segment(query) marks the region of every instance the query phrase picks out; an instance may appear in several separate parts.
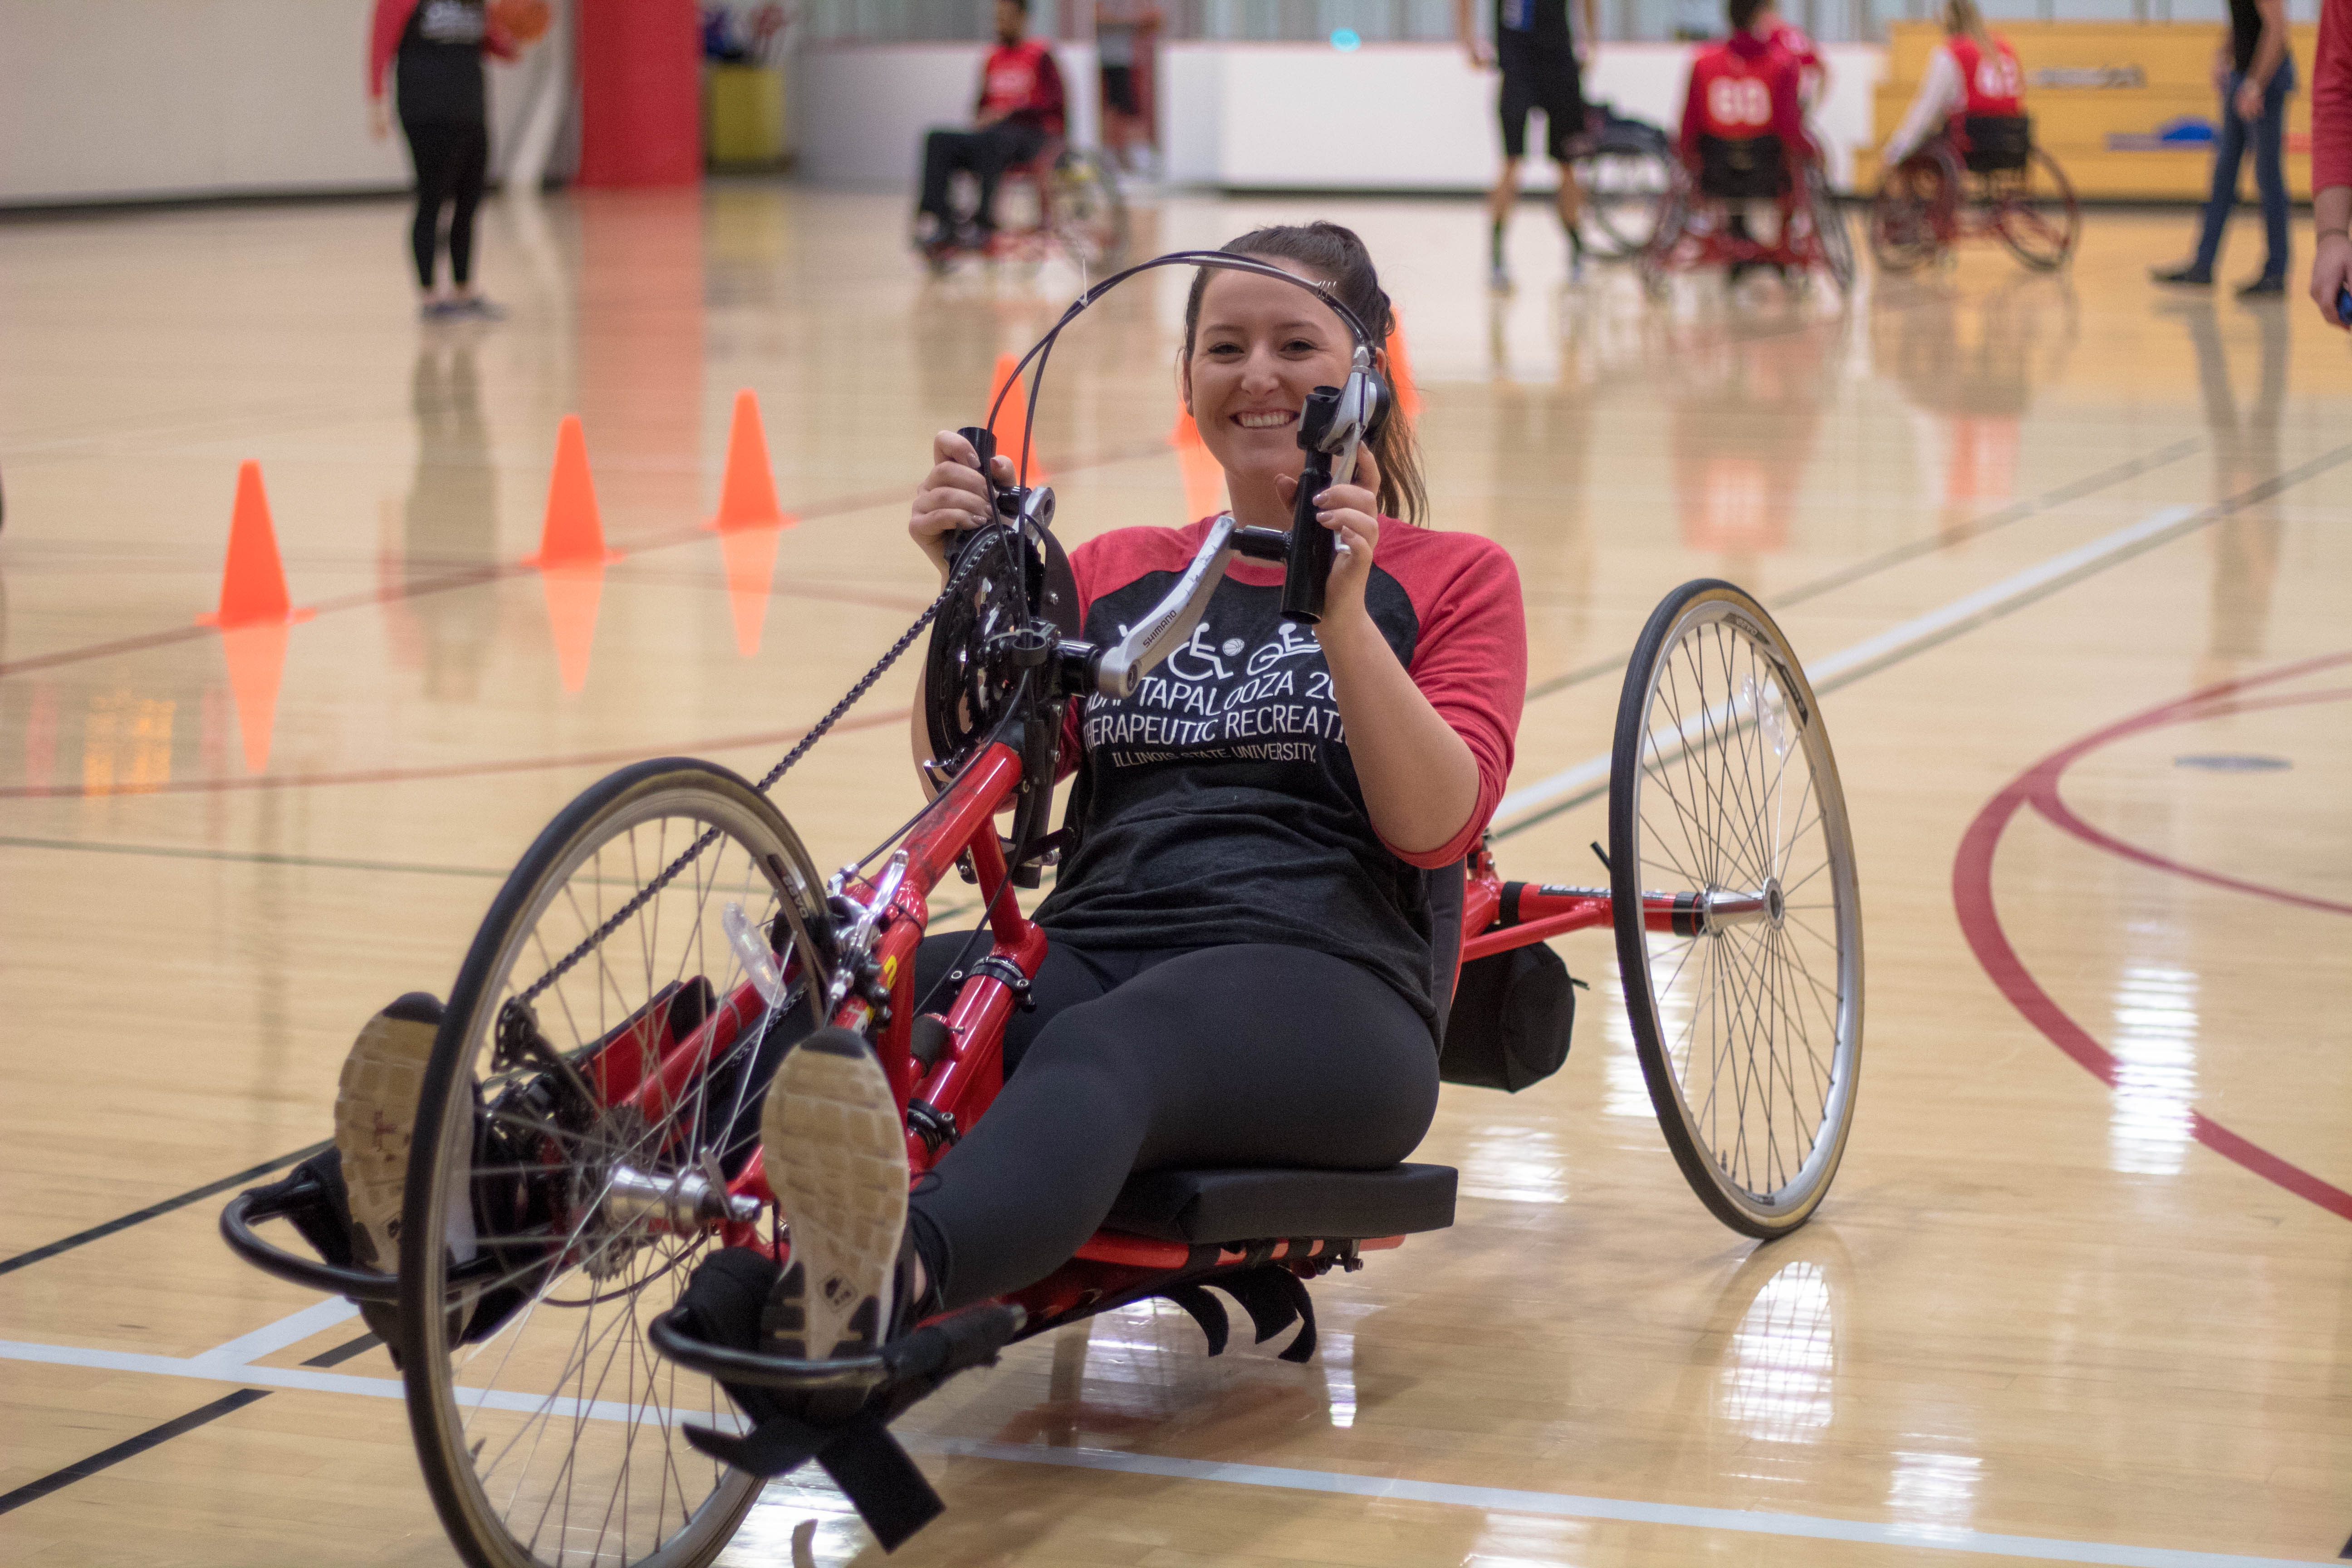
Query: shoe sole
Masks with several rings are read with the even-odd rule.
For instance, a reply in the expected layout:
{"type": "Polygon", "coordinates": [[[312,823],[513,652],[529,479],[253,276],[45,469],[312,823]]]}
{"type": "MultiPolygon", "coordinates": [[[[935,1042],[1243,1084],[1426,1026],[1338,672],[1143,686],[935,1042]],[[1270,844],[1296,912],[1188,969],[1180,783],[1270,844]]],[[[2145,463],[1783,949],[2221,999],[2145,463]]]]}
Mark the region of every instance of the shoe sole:
{"type": "Polygon", "coordinates": [[[792,1263],[780,1281],[764,1327],[772,1350],[802,1360],[864,1353],[876,1347],[890,1317],[892,1284],[906,1219],[908,1182],[904,1125],[887,1076],[862,1039],[847,1030],[828,1027],[803,1040],[780,1063],[761,1112],[763,1167],[788,1228],[792,1263]]]}
{"type": "Polygon", "coordinates": [[[402,1210],[415,1118],[423,1080],[438,1032],[440,1004],[422,995],[404,998],[367,1021],[342,1066],[335,1108],[334,1134],[351,1212],[354,1259],[386,1273],[396,1272],[402,1210]]]}

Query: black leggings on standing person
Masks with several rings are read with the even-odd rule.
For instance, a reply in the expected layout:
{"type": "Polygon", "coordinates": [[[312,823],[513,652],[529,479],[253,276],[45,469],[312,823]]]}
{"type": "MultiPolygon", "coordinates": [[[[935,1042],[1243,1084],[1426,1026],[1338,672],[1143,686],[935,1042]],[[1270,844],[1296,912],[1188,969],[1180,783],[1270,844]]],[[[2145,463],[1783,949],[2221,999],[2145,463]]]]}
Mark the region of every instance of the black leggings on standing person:
{"type": "Polygon", "coordinates": [[[416,174],[417,198],[412,230],[412,248],[420,288],[430,291],[434,286],[440,210],[446,203],[452,208],[447,237],[451,278],[460,289],[470,282],[474,217],[484,190],[487,163],[487,126],[478,123],[439,121],[403,122],[416,174]]]}

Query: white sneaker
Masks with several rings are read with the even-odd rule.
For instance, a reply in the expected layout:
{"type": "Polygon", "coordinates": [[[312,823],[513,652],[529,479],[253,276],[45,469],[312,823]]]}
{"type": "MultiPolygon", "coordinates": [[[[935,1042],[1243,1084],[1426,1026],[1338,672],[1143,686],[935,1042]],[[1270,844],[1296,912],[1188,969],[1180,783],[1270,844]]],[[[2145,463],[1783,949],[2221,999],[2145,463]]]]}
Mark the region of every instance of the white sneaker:
{"type": "Polygon", "coordinates": [[[388,1273],[397,1272],[400,1226],[411,1143],[423,1080],[443,1016],[443,1004],[430,994],[414,992],[398,999],[366,1022],[342,1066],[335,1108],[334,1135],[351,1212],[352,1252],[359,1265],[388,1273]]]}
{"type": "Polygon", "coordinates": [[[905,1126],[887,1076],[865,1040],[847,1029],[829,1026],[804,1038],[779,1065],[762,1109],[763,1166],[788,1229],[792,1257],[763,1313],[763,1338],[771,1352],[806,1361],[862,1354],[877,1350],[890,1329],[895,1279],[907,1215],[908,1182],[905,1126]]]}

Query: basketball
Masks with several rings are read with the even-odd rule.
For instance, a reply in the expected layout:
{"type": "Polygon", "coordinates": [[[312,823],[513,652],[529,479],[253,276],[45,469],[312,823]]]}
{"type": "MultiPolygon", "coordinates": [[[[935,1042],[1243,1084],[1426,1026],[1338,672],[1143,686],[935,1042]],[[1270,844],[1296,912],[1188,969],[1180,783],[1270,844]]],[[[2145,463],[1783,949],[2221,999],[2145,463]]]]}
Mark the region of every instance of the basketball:
{"type": "Polygon", "coordinates": [[[491,0],[489,14],[492,20],[517,43],[526,45],[535,42],[546,34],[551,25],[551,14],[548,0],[491,0]]]}

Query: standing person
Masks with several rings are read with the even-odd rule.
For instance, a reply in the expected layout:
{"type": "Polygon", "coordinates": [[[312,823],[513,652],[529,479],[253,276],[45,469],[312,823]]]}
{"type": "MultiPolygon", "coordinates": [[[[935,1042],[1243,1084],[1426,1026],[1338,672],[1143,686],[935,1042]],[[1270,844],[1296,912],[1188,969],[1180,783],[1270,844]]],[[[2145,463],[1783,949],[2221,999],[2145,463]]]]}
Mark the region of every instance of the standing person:
{"type": "Polygon", "coordinates": [[[2310,292],[2326,320],[2338,327],[2352,326],[2352,321],[2338,304],[2339,296],[2352,284],[2352,0],[2323,0],[2314,70],[2312,127],[2314,214],[2316,241],[2310,292]]]}
{"type": "Polygon", "coordinates": [[[2284,100],[2296,85],[2294,63],[2287,44],[2284,0],[2231,0],[2231,21],[2215,53],[2212,75],[2221,98],[2222,121],[2197,253],[2187,265],[2152,269],[2151,278],[2160,283],[2210,288],[2225,226],[2236,203],[2239,166],[2250,135],[2253,144],[2256,179],[2263,213],[2267,250],[2263,272],[2236,290],[2242,300],[2283,297],[2289,259],[2288,204],[2281,163],[2284,100]]]}
{"type": "Polygon", "coordinates": [[[984,248],[994,229],[992,205],[998,182],[1006,168],[1034,158],[1064,132],[1066,100],[1063,79],[1048,44],[1026,37],[1028,0],[996,0],[994,19],[998,43],[983,63],[973,130],[934,129],[927,135],[916,237],[928,256],[940,264],[957,248],[984,248]],[[961,234],[948,203],[950,177],[961,170],[973,173],[981,185],[972,234],[961,234]]]}
{"type": "Polygon", "coordinates": [[[1123,171],[1133,171],[1132,147],[1139,139],[1149,148],[1153,140],[1144,116],[1143,95],[1138,74],[1142,70],[1148,36],[1158,27],[1161,16],[1154,0],[1095,0],[1095,32],[1100,75],[1103,136],[1107,148],[1123,171]]]}
{"type": "Polygon", "coordinates": [[[1596,0],[1580,0],[1581,35],[1570,26],[1570,0],[1494,0],[1494,44],[1491,52],[1476,29],[1473,0],[1455,0],[1456,30],[1475,69],[1500,66],[1501,80],[1498,108],[1503,152],[1503,168],[1486,203],[1490,225],[1490,288],[1506,291],[1512,286],[1503,250],[1506,226],[1517,197],[1519,165],[1525,155],[1527,117],[1536,108],[1546,114],[1548,151],[1559,172],[1558,209],[1569,244],[1570,279],[1582,276],[1583,246],[1579,226],[1582,195],[1570,162],[1573,142],[1585,132],[1586,110],[1581,89],[1581,68],[1591,59],[1598,34],[1596,0]]]}
{"type": "Polygon", "coordinates": [[[481,296],[472,282],[473,222],[485,185],[488,142],[484,51],[511,61],[518,47],[480,0],[375,0],[368,78],[372,134],[383,140],[391,129],[384,99],[384,72],[396,60],[396,108],[415,171],[417,199],[410,238],[425,319],[467,315],[497,320],[504,312],[481,296]],[[445,289],[436,280],[440,208],[451,207],[446,239],[451,283],[445,289]]]}

